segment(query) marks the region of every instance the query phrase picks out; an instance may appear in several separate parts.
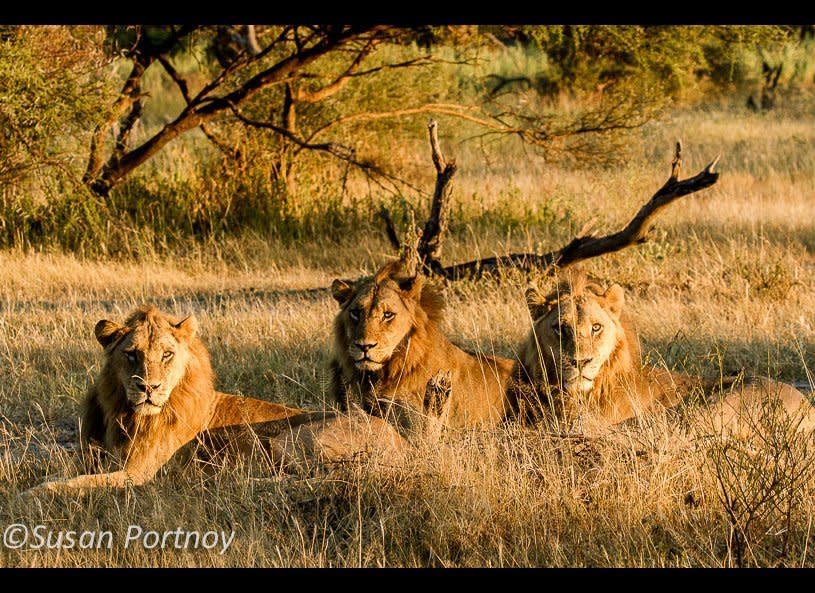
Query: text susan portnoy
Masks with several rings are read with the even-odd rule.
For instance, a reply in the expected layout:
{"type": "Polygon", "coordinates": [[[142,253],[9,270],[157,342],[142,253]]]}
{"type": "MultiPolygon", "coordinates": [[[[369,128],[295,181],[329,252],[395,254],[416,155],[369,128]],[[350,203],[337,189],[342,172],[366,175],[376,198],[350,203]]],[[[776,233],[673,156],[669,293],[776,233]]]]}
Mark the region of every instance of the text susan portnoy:
{"type": "Polygon", "coordinates": [[[37,525],[31,528],[17,524],[14,541],[6,541],[6,547],[20,549],[111,549],[117,545],[127,549],[196,551],[201,549],[214,550],[223,555],[234,541],[235,531],[214,530],[202,531],[179,528],[163,531],[145,529],[138,525],[129,525],[124,535],[108,530],[57,530],[45,525],[37,525]]]}

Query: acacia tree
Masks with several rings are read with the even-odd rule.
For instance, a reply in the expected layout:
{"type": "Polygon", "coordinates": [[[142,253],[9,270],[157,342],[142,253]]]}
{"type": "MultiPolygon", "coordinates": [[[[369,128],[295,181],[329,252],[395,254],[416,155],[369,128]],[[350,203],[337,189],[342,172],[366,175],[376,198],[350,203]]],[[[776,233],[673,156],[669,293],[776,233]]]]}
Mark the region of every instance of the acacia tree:
{"type": "MultiPolygon", "coordinates": [[[[691,30],[666,27],[442,27],[400,28],[385,26],[180,26],[113,26],[107,28],[108,55],[125,58],[129,67],[118,94],[105,111],[90,140],[80,180],[97,194],[104,196],[175,138],[197,128],[230,157],[243,156],[219,131],[249,127],[263,130],[280,150],[274,173],[287,183],[294,159],[305,151],[320,151],[379,174],[385,173],[371,162],[357,159],[353,150],[338,143],[342,129],[360,122],[406,117],[420,113],[451,116],[473,123],[482,135],[511,135],[548,153],[557,148],[570,155],[590,145],[598,134],[637,127],[655,115],[667,95],[651,82],[704,71],[711,40],[736,35],[752,42],[758,33],[751,28],[695,28],[691,30]],[[549,66],[531,78],[503,72],[467,83],[484,86],[483,102],[473,94],[458,103],[418,102],[395,107],[386,101],[371,111],[349,102],[335,103],[339,92],[394,68],[421,68],[441,60],[431,52],[397,60],[380,51],[387,44],[452,45],[457,49],[530,43],[545,54],[549,66]],[[173,120],[144,138],[134,133],[149,101],[154,100],[143,86],[146,71],[163,68],[186,102],[173,120]],[[545,103],[552,98],[551,91],[588,94],[587,107],[568,113],[545,103]],[[193,75],[175,66],[175,57],[203,46],[209,51],[193,75]],[[334,98],[335,105],[321,113],[318,107],[334,98]],[[649,85],[636,85],[650,71],[649,85]]],[[[8,146],[10,134],[25,139],[21,154],[42,152],[39,140],[33,141],[19,130],[27,110],[17,109],[8,114],[0,105],[0,124],[5,129],[3,141],[8,146]]],[[[78,75],[69,68],[63,76],[49,75],[34,87],[26,80],[22,93],[9,93],[12,101],[40,87],[50,89],[36,101],[53,97],[51,90],[57,83],[69,83],[78,75]]],[[[0,42],[17,39],[7,46],[13,56],[29,37],[37,37],[43,28],[26,28],[21,32],[5,32],[0,42]]],[[[28,113],[41,119],[50,111],[46,106],[28,113]]],[[[62,64],[52,56],[42,56],[42,63],[62,64]]],[[[48,35],[59,39],[61,28],[50,28],[48,35]]],[[[25,77],[11,69],[12,83],[25,77]]],[[[19,60],[11,56],[5,65],[10,68],[19,60]]],[[[475,63],[471,58],[462,58],[461,63],[475,63]]],[[[452,86],[441,79],[439,87],[452,86]]]]}
{"type": "MultiPolygon", "coordinates": [[[[93,134],[83,181],[94,193],[103,196],[177,137],[197,127],[225,153],[240,160],[241,154],[219,135],[214,124],[229,123],[269,131],[281,147],[274,171],[288,185],[293,161],[302,151],[320,151],[386,179],[397,180],[372,162],[358,159],[352,149],[328,138],[343,127],[362,122],[404,117],[423,113],[451,116],[474,124],[481,132],[478,136],[512,135],[531,145],[549,148],[564,138],[589,136],[639,126],[655,114],[638,94],[609,88],[597,105],[569,116],[554,117],[552,113],[537,113],[524,107],[529,101],[491,100],[482,104],[428,102],[379,111],[359,110],[350,105],[339,114],[331,113],[301,125],[299,113],[333,97],[348,85],[385,71],[400,68],[420,68],[442,60],[429,53],[402,60],[387,60],[376,53],[385,44],[434,43],[428,28],[400,28],[384,25],[335,26],[223,27],[185,25],[177,27],[110,27],[110,45],[131,63],[129,73],[109,113],[93,134]],[[148,99],[142,87],[143,74],[150,68],[162,67],[177,86],[186,104],[177,116],[137,146],[131,147],[131,136],[148,99]],[[197,89],[174,67],[172,57],[196,44],[205,44],[213,58],[209,80],[197,89]]],[[[483,44],[485,37],[455,37],[459,47],[483,44]]],[[[474,64],[472,57],[457,59],[458,64],[474,64]]]]}
{"type": "MultiPolygon", "coordinates": [[[[108,118],[96,128],[91,143],[88,164],[83,180],[95,193],[103,195],[181,134],[199,127],[206,129],[206,124],[228,112],[241,117],[240,106],[259,93],[272,87],[284,84],[290,85],[304,74],[305,68],[320,58],[334,51],[354,47],[358,48],[357,55],[347,69],[330,84],[314,91],[314,96],[326,97],[340,89],[356,71],[365,55],[380,41],[389,35],[391,28],[386,26],[354,26],[282,27],[280,31],[270,30],[259,40],[253,28],[248,28],[241,44],[231,52],[222,50],[218,55],[221,68],[210,81],[193,94],[187,81],[171,66],[170,54],[195,35],[211,35],[218,41],[218,28],[199,26],[167,27],[157,32],[147,27],[136,26],[128,29],[133,32],[130,44],[122,49],[123,55],[131,60],[132,67],[108,118]],[[156,63],[160,64],[175,81],[186,101],[186,106],[177,117],[135,148],[128,148],[128,137],[142,114],[145,98],[141,85],[145,71],[156,63]],[[119,127],[113,147],[105,147],[105,139],[114,127],[119,127]]],[[[294,103],[293,96],[286,107],[288,122],[274,128],[295,143],[305,144],[292,130],[294,103]]],[[[112,33],[114,43],[121,44],[121,37],[116,29],[112,33]]],[[[330,146],[311,146],[315,149],[331,150],[330,146]]]]}
{"type": "MultiPolygon", "coordinates": [[[[695,77],[712,77],[714,64],[727,65],[718,53],[733,45],[729,36],[753,40],[752,29],[644,27],[444,27],[400,28],[389,26],[180,26],[67,27],[0,30],[0,153],[0,183],[29,173],[41,162],[57,163],[70,181],[78,181],[103,198],[175,139],[198,129],[233,161],[223,171],[270,175],[288,191],[297,160],[309,153],[324,154],[365,171],[374,182],[404,183],[377,161],[357,155],[356,147],[370,146],[373,154],[383,155],[380,122],[424,114],[457,119],[456,136],[512,136],[548,155],[556,152],[567,157],[593,151],[591,162],[619,153],[596,139],[644,124],[671,98],[671,85],[660,85],[659,80],[673,80],[674,88],[695,77]],[[184,104],[156,127],[152,114],[167,115],[166,85],[175,85],[184,104]],[[86,30],[87,58],[70,51],[78,30],[86,30]],[[520,42],[519,59],[483,61],[484,56],[500,57],[520,42]],[[98,75],[113,62],[124,73],[120,80],[98,75]],[[84,63],[92,64],[95,76],[80,73],[84,63]],[[144,77],[159,74],[163,90],[144,77]],[[109,51],[102,61],[100,33],[109,51]],[[60,145],[52,152],[47,145],[56,138],[60,145]],[[416,69],[409,78],[401,76],[406,68],[416,69]],[[439,67],[447,60],[463,67],[439,67]]],[[[452,278],[507,265],[547,267],[555,254],[562,265],[567,260],[562,250],[545,256],[511,255],[509,260],[473,262],[448,270],[440,264],[435,246],[442,244],[448,200],[434,201],[431,220],[440,230],[427,229],[421,257],[430,270],[452,278]]],[[[29,192],[19,191],[23,205],[21,217],[47,227],[52,202],[40,199],[41,208],[26,210],[29,192]]],[[[62,180],[49,186],[54,195],[74,196],[64,211],[75,212],[71,204],[98,203],[82,194],[64,192],[62,180]]],[[[588,236],[564,253],[587,252],[588,236]]],[[[391,223],[388,236],[399,241],[391,223]]],[[[455,171],[445,165],[447,178],[455,171]]]]}

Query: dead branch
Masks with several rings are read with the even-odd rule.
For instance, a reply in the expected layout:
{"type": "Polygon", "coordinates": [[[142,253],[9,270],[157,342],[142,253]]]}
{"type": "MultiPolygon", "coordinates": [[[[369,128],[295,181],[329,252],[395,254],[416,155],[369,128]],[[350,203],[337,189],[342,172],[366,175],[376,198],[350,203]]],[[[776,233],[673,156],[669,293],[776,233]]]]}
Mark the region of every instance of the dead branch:
{"type": "Polygon", "coordinates": [[[428,126],[432,158],[437,174],[435,188],[429,217],[425,225],[418,248],[420,261],[437,273],[441,266],[439,262],[443,245],[443,241],[449,224],[450,198],[452,191],[452,179],[457,171],[457,167],[454,160],[447,162],[442,154],[438,139],[437,130],[438,126],[436,120],[430,120],[428,126]]]}
{"type": "Polygon", "coordinates": [[[668,180],[637,213],[622,230],[608,235],[598,237],[590,233],[588,227],[584,227],[573,240],[561,249],[543,255],[524,253],[483,259],[450,266],[443,269],[441,275],[450,280],[456,280],[470,275],[479,276],[495,273],[502,268],[513,267],[528,271],[532,269],[542,269],[547,273],[556,267],[561,269],[587,259],[614,252],[645,242],[656,218],[666,207],[679,198],[705,189],[717,183],[719,175],[714,169],[719,160],[719,155],[699,173],[693,177],[681,181],[678,179],[681,165],[681,143],[677,142],[671,175],[668,180]]]}
{"type": "Polygon", "coordinates": [[[421,259],[419,253],[419,247],[422,243],[423,231],[416,226],[413,213],[411,211],[409,228],[405,235],[400,254],[400,259],[403,265],[403,271],[407,277],[415,277],[420,271],[421,259]]]}
{"type": "Polygon", "coordinates": [[[378,214],[384,220],[386,235],[393,248],[398,251],[402,245],[389,211],[383,204],[378,214]]]}
{"type": "MultiPolygon", "coordinates": [[[[436,190],[434,194],[430,217],[425,225],[418,247],[421,262],[425,271],[452,281],[468,277],[478,277],[497,274],[501,269],[512,268],[528,271],[536,269],[549,273],[556,268],[561,269],[581,261],[618,251],[628,247],[646,242],[656,217],[677,199],[710,187],[717,182],[719,175],[714,169],[719,160],[719,155],[699,173],[691,178],[680,180],[682,142],[677,142],[670,177],[666,182],[621,230],[604,236],[597,236],[591,233],[591,222],[585,225],[572,241],[560,249],[544,254],[518,253],[475,260],[444,267],[439,260],[443,239],[448,227],[449,202],[451,192],[450,181],[456,170],[454,163],[445,161],[438,142],[436,122],[431,120],[429,126],[432,157],[437,173],[436,190]]],[[[397,236],[391,220],[387,231],[390,239],[393,244],[397,236]]]]}

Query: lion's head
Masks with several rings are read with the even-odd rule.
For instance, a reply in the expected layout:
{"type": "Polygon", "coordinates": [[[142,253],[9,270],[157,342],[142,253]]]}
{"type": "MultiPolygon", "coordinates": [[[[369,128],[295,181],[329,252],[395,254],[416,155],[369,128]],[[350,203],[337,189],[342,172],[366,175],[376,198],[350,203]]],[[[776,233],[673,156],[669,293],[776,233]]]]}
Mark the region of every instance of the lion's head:
{"type": "Polygon", "coordinates": [[[551,291],[545,294],[536,285],[527,289],[526,297],[533,324],[530,353],[526,356],[525,365],[535,383],[545,381],[571,395],[582,395],[594,391],[604,379],[632,369],[638,352],[638,347],[622,317],[624,290],[620,285],[614,284],[606,289],[591,281],[581,272],[572,272],[551,291]]]}
{"type": "MultiPolygon", "coordinates": [[[[179,321],[167,316],[154,307],[142,307],[129,316],[123,325],[107,320],[100,320],[95,327],[96,338],[105,350],[105,374],[119,384],[130,410],[137,415],[151,416],[159,414],[168,402],[172,393],[184,380],[191,360],[207,356],[197,337],[198,324],[193,315],[179,321]]],[[[208,358],[204,363],[209,369],[208,358]]]]}
{"type": "Polygon", "coordinates": [[[416,328],[427,324],[428,320],[439,320],[444,303],[438,293],[425,283],[424,275],[406,273],[403,261],[399,260],[385,265],[372,278],[364,278],[352,283],[341,280],[334,280],[331,292],[341,307],[335,321],[335,335],[337,348],[359,372],[379,372],[405,344],[416,328]]]}

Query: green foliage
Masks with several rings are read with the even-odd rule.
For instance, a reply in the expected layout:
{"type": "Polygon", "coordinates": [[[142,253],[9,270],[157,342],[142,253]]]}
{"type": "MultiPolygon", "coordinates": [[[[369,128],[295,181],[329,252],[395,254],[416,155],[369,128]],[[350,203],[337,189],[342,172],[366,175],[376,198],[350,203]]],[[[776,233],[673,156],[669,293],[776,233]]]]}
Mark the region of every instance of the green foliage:
{"type": "Polygon", "coordinates": [[[107,81],[98,75],[107,62],[101,49],[102,36],[98,30],[82,27],[19,27],[10,31],[7,37],[0,42],[0,151],[4,157],[0,161],[0,185],[30,180],[29,175],[35,175],[47,185],[53,181],[49,176],[71,177],[77,160],[81,160],[87,141],[87,131],[93,128],[109,98],[107,81]]]}
{"type": "MultiPolygon", "coordinates": [[[[569,160],[571,165],[603,165],[607,159],[626,158],[630,144],[627,131],[659,115],[668,102],[692,99],[713,87],[751,89],[762,81],[762,63],[785,64],[782,84],[807,86],[813,74],[813,40],[799,39],[796,27],[517,26],[426,27],[400,31],[389,41],[378,44],[364,62],[365,76],[356,76],[334,94],[316,102],[298,101],[293,118],[293,133],[309,142],[342,144],[356,161],[376,167],[365,173],[323,152],[301,150],[274,130],[246,127],[229,114],[207,124],[208,139],[199,129],[182,135],[141,167],[102,201],[80,183],[88,161],[90,138],[97,125],[105,121],[132,64],[126,57],[114,57],[137,43],[131,27],[28,27],[3,29],[0,42],[0,246],[54,245],[85,253],[138,254],[183,244],[186,239],[211,240],[247,232],[293,241],[317,237],[332,240],[382,227],[375,213],[386,202],[397,224],[406,224],[409,212],[427,201],[417,193],[429,191],[425,145],[427,117],[439,118],[445,144],[454,154],[479,142],[485,157],[517,148],[519,136],[546,156],[569,160]],[[461,112],[520,131],[511,135],[444,112],[414,110],[430,105],[460,105],[461,112]]],[[[143,75],[144,108],[127,144],[133,149],[183,112],[185,102],[175,82],[158,62],[151,62],[143,75]]],[[[471,223],[495,225],[510,232],[558,223],[562,209],[551,210],[549,200],[534,207],[514,205],[510,191],[490,207],[454,204],[453,234],[471,223]]],[[[219,28],[198,31],[169,53],[169,61],[195,94],[218,72],[219,28]]],[[[333,82],[354,59],[354,51],[338,51],[322,57],[291,83],[291,92],[311,92],[333,82]]],[[[257,94],[240,108],[251,119],[283,125],[286,85],[280,83],[257,94]]],[[[224,93],[285,55],[281,47],[225,85],[224,93]]],[[[143,43],[159,45],[167,41],[168,27],[145,27],[143,43]]],[[[281,27],[263,27],[258,36],[267,41],[279,34],[281,27]]],[[[114,136],[104,139],[108,153],[114,136]]]]}
{"type": "Polygon", "coordinates": [[[701,80],[709,80],[719,85],[749,78],[749,65],[743,63],[745,52],[761,48],[778,48],[793,42],[797,33],[795,28],[776,26],[663,26],[555,25],[501,28],[505,42],[518,44],[528,51],[541,51],[546,57],[546,67],[537,73],[536,85],[550,93],[591,91],[601,84],[616,83],[634,79],[649,79],[660,82],[660,91],[678,98],[683,91],[693,87],[701,80]]]}

